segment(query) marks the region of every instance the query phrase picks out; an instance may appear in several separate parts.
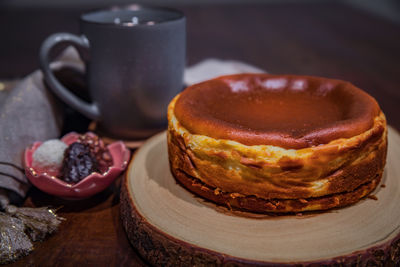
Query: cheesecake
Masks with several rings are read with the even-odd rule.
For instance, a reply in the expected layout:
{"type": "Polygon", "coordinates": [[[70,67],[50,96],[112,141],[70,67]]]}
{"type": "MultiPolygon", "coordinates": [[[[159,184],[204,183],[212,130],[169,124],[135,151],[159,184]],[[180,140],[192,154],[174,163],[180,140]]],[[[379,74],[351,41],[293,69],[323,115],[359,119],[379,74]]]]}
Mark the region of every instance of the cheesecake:
{"type": "Polygon", "coordinates": [[[229,208],[261,213],[269,212],[284,213],[323,210],[347,206],[355,203],[369,194],[375,189],[381,180],[386,159],[387,145],[387,134],[386,119],[376,100],[365,92],[348,82],[318,77],[289,75],[249,74],[241,74],[220,77],[190,86],[172,100],[168,107],[168,148],[170,168],[173,175],[178,182],[189,191],[205,199],[229,208]]]}

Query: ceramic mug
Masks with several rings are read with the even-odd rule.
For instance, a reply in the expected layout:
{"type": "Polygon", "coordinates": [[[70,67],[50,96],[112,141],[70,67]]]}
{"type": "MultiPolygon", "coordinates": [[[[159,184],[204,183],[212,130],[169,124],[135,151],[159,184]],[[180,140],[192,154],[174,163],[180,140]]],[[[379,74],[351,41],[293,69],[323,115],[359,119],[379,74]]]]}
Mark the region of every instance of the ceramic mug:
{"type": "Polygon", "coordinates": [[[83,14],[80,19],[82,35],[78,36],[70,33],[57,33],[48,37],[42,44],[39,57],[45,80],[52,91],[68,105],[89,118],[98,121],[101,130],[112,136],[129,139],[147,137],[165,128],[167,107],[169,101],[183,89],[183,75],[185,62],[186,44],[186,23],[184,14],[177,10],[162,8],[154,8],[132,5],[83,14]],[[73,45],[78,51],[81,58],[86,64],[86,78],[92,103],[88,103],[77,97],[61,84],[53,74],[50,67],[50,53],[54,47],[63,43],[73,45]]]}

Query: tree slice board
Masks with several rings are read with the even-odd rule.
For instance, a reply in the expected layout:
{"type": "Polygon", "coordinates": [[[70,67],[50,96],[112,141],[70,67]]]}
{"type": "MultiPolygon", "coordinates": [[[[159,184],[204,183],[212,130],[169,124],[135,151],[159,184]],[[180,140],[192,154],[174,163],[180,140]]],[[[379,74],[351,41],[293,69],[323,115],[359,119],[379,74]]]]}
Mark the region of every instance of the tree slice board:
{"type": "Polygon", "coordinates": [[[269,215],[253,215],[246,213],[232,212],[197,197],[180,186],[170,173],[167,150],[166,133],[158,134],[150,139],[139,149],[131,162],[121,189],[121,217],[129,239],[138,252],[150,263],[157,266],[177,266],[228,265],[232,266],[253,265],[341,265],[359,264],[356,266],[399,266],[400,262],[400,135],[389,127],[389,145],[386,169],[381,184],[373,193],[374,198],[366,198],[352,206],[327,212],[298,215],[273,216],[269,215]]]}

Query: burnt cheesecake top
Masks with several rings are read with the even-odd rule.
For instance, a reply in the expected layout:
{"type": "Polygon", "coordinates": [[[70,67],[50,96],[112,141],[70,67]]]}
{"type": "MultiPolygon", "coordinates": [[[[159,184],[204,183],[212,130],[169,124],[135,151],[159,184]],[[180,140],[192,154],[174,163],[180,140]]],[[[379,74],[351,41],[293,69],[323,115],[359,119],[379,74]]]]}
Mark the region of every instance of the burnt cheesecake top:
{"type": "Polygon", "coordinates": [[[236,141],[246,145],[273,145],[285,148],[299,149],[328,143],[333,140],[341,138],[348,138],[362,133],[371,128],[375,118],[380,112],[379,106],[373,97],[351,84],[343,81],[309,76],[255,74],[241,74],[221,77],[190,86],[181,93],[175,105],[174,113],[180,124],[193,134],[205,135],[217,139],[224,139],[236,141]]]}

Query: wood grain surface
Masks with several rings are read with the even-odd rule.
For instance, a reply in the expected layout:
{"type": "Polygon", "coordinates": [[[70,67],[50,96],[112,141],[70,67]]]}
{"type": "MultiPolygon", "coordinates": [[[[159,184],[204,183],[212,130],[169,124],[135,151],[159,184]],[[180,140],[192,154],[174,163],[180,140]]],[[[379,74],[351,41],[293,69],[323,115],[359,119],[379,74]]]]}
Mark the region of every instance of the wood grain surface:
{"type": "MultiPolygon", "coordinates": [[[[273,73],[286,73],[316,75],[347,80],[362,88],[377,98],[388,119],[388,123],[400,130],[400,67],[400,26],[389,22],[343,4],[324,1],[324,4],[312,3],[307,4],[285,3],[245,5],[176,6],[185,12],[187,17],[188,43],[188,65],[193,64],[207,57],[242,60],[273,73]]],[[[77,202],[65,202],[32,189],[24,205],[31,206],[51,205],[56,207],[63,206],[58,212],[67,219],[62,225],[59,232],[42,243],[35,244],[35,251],[28,256],[9,266],[73,266],[85,264],[103,266],[147,266],[128,242],[119,217],[119,185],[115,184],[112,188],[92,198],[77,202]]],[[[51,8],[24,8],[9,7],[0,9],[0,31],[3,35],[0,52],[0,79],[20,77],[38,68],[37,53],[40,44],[46,36],[57,31],[79,32],[77,17],[85,10],[79,9],[51,8]]],[[[67,131],[77,129],[76,120],[85,120],[74,114],[67,118],[67,131]]]]}
{"type": "Polygon", "coordinates": [[[177,183],[169,170],[166,133],[162,133],[149,139],[137,152],[129,167],[123,186],[121,200],[122,218],[130,240],[142,255],[151,263],[162,266],[215,265],[244,263],[254,265],[277,264],[298,264],[305,267],[310,264],[323,265],[332,265],[341,263],[347,266],[356,263],[361,266],[372,265],[400,265],[400,213],[398,206],[400,199],[400,168],[397,163],[400,153],[400,134],[389,128],[389,143],[387,164],[382,183],[385,187],[379,186],[372,194],[377,200],[366,198],[355,204],[348,207],[320,213],[306,213],[299,215],[278,216],[233,212],[203,200],[189,192],[177,183]]]}

